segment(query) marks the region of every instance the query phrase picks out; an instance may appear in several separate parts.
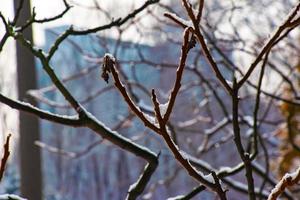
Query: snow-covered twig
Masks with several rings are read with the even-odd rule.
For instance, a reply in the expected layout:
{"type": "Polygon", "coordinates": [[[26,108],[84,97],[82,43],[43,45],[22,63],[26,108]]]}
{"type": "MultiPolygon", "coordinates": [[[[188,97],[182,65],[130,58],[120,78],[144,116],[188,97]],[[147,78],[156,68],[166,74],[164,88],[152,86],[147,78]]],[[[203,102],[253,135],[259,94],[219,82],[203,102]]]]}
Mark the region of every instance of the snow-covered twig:
{"type": "Polygon", "coordinates": [[[273,190],[271,192],[268,198],[268,200],[275,200],[283,193],[286,188],[292,186],[296,184],[300,181],[300,167],[293,173],[289,173],[285,174],[282,178],[277,184],[273,190]]]}

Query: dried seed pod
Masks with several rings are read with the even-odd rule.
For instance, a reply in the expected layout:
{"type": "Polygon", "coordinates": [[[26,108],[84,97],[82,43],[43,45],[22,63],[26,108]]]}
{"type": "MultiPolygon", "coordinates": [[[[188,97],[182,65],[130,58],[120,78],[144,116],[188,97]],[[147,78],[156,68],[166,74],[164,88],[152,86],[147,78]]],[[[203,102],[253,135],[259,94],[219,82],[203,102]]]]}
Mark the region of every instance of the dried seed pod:
{"type": "Polygon", "coordinates": [[[192,35],[190,40],[188,44],[188,50],[189,50],[195,47],[197,42],[196,39],[197,38],[193,35],[192,35]]]}
{"type": "Polygon", "coordinates": [[[103,58],[102,71],[101,77],[103,78],[106,83],[108,83],[109,79],[109,74],[111,71],[111,70],[115,63],[115,58],[110,54],[105,54],[103,58]]]}

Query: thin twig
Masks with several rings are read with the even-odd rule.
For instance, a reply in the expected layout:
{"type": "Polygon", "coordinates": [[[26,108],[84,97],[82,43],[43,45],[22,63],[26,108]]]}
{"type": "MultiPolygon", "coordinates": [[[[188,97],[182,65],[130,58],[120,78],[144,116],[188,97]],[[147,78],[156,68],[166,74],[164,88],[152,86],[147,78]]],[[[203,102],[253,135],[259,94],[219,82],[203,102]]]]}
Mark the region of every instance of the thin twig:
{"type": "Polygon", "coordinates": [[[118,89],[122,95],[125,101],[129,106],[132,111],[142,120],[145,125],[156,132],[159,132],[159,128],[155,125],[146,117],[147,115],[141,111],[139,107],[137,107],[137,106],[130,97],[125,87],[122,83],[119,77],[119,74],[117,70],[114,65],[115,65],[115,59],[110,55],[106,54],[105,56],[105,60],[109,60],[113,62],[111,66],[106,66],[108,67],[107,70],[110,70],[106,72],[111,72],[113,76],[115,83],[116,88],[118,88],[118,89]]]}
{"type": "Polygon", "coordinates": [[[295,16],[299,11],[300,7],[300,3],[298,3],[295,7],[290,13],[287,18],[283,23],[283,24],[278,27],[278,28],[270,38],[265,44],[247,71],[244,76],[238,83],[238,88],[242,87],[244,83],[249,78],[253,71],[266,53],[269,52],[274,45],[274,42],[280,37],[284,30],[285,30],[290,27],[290,24],[293,19],[295,16]]]}
{"type": "MultiPolygon", "coordinates": [[[[217,193],[222,200],[226,200],[226,193],[219,184],[219,182],[212,182],[205,177],[202,173],[198,171],[192,166],[187,158],[183,154],[176,145],[170,136],[160,110],[159,105],[160,105],[158,101],[154,90],[152,90],[152,99],[154,106],[155,113],[156,119],[159,125],[158,128],[154,121],[150,121],[146,118],[144,113],[136,106],[129,96],[124,85],[122,83],[119,77],[118,71],[116,69],[116,60],[112,55],[106,54],[104,57],[105,62],[105,66],[103,68],[103,77],[108,81],[108,73],[112,73],[113,78],[115,82],[116,87],[122,95],[124,99],[133,112],[145,123],[145,125],[160,135],[164,138],[164,140],[176,159],[186,170],[189,174],[192,177],[201,183],[217,193]]],[[[188,43],[189,34],[187,29],[184,36],[184,44],[188,43]]],[[[181,80],[181,75],[178,80],[179,84],[181,80]]],[[[186,49],[184,52],[188,52],[186,49]]],[[[175,91],[179,91],[179,89],[175,91]]],[[[187,46],[184,47],[188,48],[187,46]]]]}
{"type": "Polygon", "coordinates": [[[257,141],[258,135],[258,115],[260,104],[261,96],[260,98],[261,93],[261,89],[264,75],[265,69],[268,59],[269,53],[267,53],[264,59],[261,70],[257,87],[257,93],[256,98],[255,105],[253,113],[253,139],[254,137],[253,146],[253,151],[254,157],[258,152],[256,151],[258,151],[257,147],[258,139],[257,141]]]}
{"type": "Polygon", "coordinates": [[[249,195],[249,199],[251,200],[255,200],[256,196],[254,188],[254,183],[251,164],[250,154],[244,150],[242,143],[240,132],[240,127],[238,117],[239,119],[239,100],[237,83],[235,77],[233,83],[232,102],[232,117],[234,137],[234,141],[235,143],[240,157],[244,163],[245,168],[246,172],[246,176],[248,184],[249,195]]]}
{"type": "Polygon", "coordinates": [[[4,154],[1,161],[0,172],[0,183],[3,177],[7,161],[10,154],[9,145],[11,134],[10,134],[6,137],[6,141],[4,145],[4,154]]]}
{"type": "Polygon", "coordinates": [[[176,79],[172,90],[170,95],[167,108],[165,113],[163,117],[163,122],[165,125],[168,121],[174,106],[177,95],[181,86],[181,81],[188,53],[190,49],[189,48],[189,40],[191,28],[186,28],[184,32],[184,36],[183,43],[181,49],[181,54],[179,66],[178,66],[176,74],[176,79]]]}

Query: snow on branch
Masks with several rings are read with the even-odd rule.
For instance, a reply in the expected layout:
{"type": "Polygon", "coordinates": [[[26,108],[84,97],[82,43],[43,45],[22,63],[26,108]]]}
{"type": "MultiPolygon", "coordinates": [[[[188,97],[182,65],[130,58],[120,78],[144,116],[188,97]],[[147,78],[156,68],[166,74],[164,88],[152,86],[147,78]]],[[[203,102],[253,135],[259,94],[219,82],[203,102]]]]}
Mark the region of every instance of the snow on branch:
{"type": "Polygon", "coordinates": [[[285,174],[282,178],[277,184],[275,187],[271,192],[268,198],[268,200],[275,200],[283,193],[286,188],[294,185],[299,183],[300,177],[300,167],[293,173],[289,173],[285,174]]]}

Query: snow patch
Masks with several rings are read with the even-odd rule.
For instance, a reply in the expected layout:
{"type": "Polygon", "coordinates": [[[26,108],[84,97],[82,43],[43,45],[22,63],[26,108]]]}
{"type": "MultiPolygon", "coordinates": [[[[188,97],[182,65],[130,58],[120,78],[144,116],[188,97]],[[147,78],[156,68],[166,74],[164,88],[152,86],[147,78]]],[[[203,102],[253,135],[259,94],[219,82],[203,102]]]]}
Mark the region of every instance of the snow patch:
{"type": "Polygon", "coordinates": [[[113,55],[109,53],[105,53],[104,58],[108,58],[112,61],[115,62],[116,61],[114,56],[113,55]]]}
{"type": "Polygon", "coordinates": [[[179,195],[177,196],[168,198],[167,200],[176,200],[181,199],[185,197],[184,195],[179,195]]]}
{"type": "Polygon", "coordinates": [[[213,176],[210,172],[210,174],[204,176],[205,179],[210,182],[214,184],[215,184],[215,181],[213,176]]]}
{"type": "Polygon", "coordinates": [[[4,195],[0,195],[0,200],[27,200],[27,199],[19,197],[19,196],[12,194],[2,194],[4,195]]]}
{"type": "Polygon", "coordinates": [[[185,20],[178,16],[174,13],[167,12],[164,14],[170,15],[170,16],[178,21],[183,24],[187,26],[188,27],[193,27],[193,24],[191,20],[185,20]]]}
{"type": "Polygon", "coordinates": [[[228,173],[232,171],[232,168],[224,166],[219,168],[221,169],[218,171],[228,173]]]}
{"type": "Polygon", "coordinates": [[[160,104],[159,106],[161,115],[164,116],[167,110],[169,103],[170,102],[168,102],[164,104],[160,104]]]}
{"type": "Polygon", "coordinates": [[[156,118],[155,117],[148,114],[146,114],[144,113],[145,118],[150,122],[153,124],[154,124],[158,123],[156,122],[156,118]]]}

